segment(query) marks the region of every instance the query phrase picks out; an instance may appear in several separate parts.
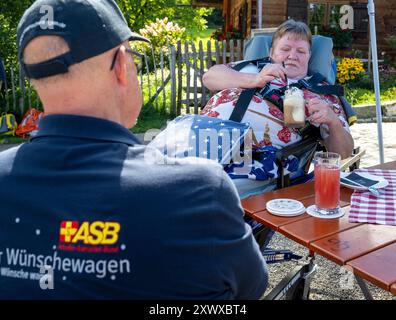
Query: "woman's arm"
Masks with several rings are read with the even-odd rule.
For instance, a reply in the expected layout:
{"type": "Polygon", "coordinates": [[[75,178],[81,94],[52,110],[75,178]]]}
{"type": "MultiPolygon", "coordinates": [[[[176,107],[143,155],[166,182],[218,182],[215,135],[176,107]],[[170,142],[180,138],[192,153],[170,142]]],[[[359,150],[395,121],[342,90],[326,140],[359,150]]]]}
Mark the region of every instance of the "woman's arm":
{"type": "Polygon", "coordinates": [[[337,118],[338,121],[333,122],[335,123],[328,124],[329,130],[329,136],[324,141],[326,148],[329,152],[335,152],[340,154],[342,159],[349,158],[352,154],[354,146],[354,142],[351,134],[346,131],[343,127],[341,123],[337,118]]]}
{"type": "Polygon", "coordinates": [[[342,159],[349,157],[352,153],[354,146],[354,142],[352,137],[349,132],[345,130],[340,120],[336,114],[332,109],[325,100],[318,98],[314,98],[309,100],[307,104],[310,115],[309,119],[311,123],[320,124],[326,124],[329,130],[328,135],[324,140],[325,146],[329,152],[335,152],[340,154],[342,159]]]}
{"type": "Polygon", "coordinates": [[[231,88],[261,88],[277,77],[284,79],[285,69],[279,64],[268,64],[258,73],[247,73],[236,71],[225,65],[215,65],[208,70],[203,76],[203,83],[210,91],[216,91],[231,88]]]}

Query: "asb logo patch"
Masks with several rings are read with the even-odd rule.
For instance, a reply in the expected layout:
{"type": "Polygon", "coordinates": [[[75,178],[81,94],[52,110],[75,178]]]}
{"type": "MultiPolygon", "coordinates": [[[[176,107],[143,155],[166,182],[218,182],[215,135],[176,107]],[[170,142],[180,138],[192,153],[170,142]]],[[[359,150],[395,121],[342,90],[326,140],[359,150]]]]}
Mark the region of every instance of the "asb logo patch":
{"type": "Polygon", "coordinates": [[[121,228],[120,224],[116,222],[109,222],[99,221],[89,222],[85,221],[80,224],[78,221],[62,221],[60,227],[60,242],[74,244],[80,243],[94,245],[111,245],[115,244],[118,240],[118,235],[121,228]]]}

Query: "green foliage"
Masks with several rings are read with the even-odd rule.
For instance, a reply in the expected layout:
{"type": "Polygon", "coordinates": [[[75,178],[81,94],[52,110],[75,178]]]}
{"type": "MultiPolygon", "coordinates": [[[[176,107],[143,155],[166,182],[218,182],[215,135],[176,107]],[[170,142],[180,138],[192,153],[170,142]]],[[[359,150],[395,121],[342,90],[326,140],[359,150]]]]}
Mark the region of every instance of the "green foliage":
{"type": "MultiPolygon", "coordinates": [[[[7,79],[8,85],[11,81],[11,76],[9,71],[11,67],[16,71],[15,75],[17,78],[18,63],[16,38],[17,26],[24,12],[35,0],[20,0],[16,1],[8,0],[2,0],[0,3],[0,58],[3,59],[7,71],[7,79]]],[[[7,104],[6,101],[6,94],[2,89],[0,96],[0,110],[4,110],[7,104]]],[[[11,90],[9,90],[8,95],[12,95],[11,90]]]]}
{"type": "Polygon", "coordinates": [[[210,28],[214,29],[220,27],[224,24],[224,19],[222,13],[222,9],[218,8],[214,8],[212,12],[206,17],[208,28],[210,28]]]}
{"type": "Polygon", "coordinates": [[[206,27],[206,17],[212,13],[213,9],[200,8],[196,9],[190,5],[190,0],[116,0],[126,18],[131,29],[137,32],[146,25],[154,21],[158,18],[161,19],[167,16],[171,22],[172,21],[178,24],[182,27],[187,27],[192,30],[204,30],[206,27]]]}
{"type": "Polygon", "coordinates": [[[334,26],[330,27],[324,27],[319,30],[318,34],[325,36],[330,37],[333,39],[333,44],[334,48],[348,48],[352,45],[353,39],[352,31],[348,30],[349,29],[343,30],[337,25],[334,26]]]}
{"type": "MultiPolygon", "coordinates": [[[[345,86],[345,95],[347,99],[352,105],[369,104],[375,104],[375,94],[373,88],[369,89],[355,87],[345,86]]],[[[387,101],[391,101],[396,100],[396,87],[391,87],[385,89],[381,88],[381,92],[380,96],[382,102],[387,101]]]]}
{"type": "Polygon", "coordinates": [[[17,26],[24,12],[35,0],[20,0],[16,1],[8,0],[2,0],[0,3],[0,55],[5,62],[5,64],[9,66],[11,65],[15,66],[17,63],[16,54],[17,50],[16,43],[16,32],[17,26]]]}
{"type": "Polygon", "coordinates": [[[394,35],[388,35],[385,39],[389,46],[394,50],[396,50],[396,34],[394,35]]]}
{"type": "Polygon", "coordinates": [[[163,111],[157,111],[152,108],[152,106],[147,105],[143,107],[136,124],[131,131],[134,133],[145,133],[147,130],[155,128],[160,129],[164,128],[166,126],[167,122],[170,118],[169,114],[163,111]]]}

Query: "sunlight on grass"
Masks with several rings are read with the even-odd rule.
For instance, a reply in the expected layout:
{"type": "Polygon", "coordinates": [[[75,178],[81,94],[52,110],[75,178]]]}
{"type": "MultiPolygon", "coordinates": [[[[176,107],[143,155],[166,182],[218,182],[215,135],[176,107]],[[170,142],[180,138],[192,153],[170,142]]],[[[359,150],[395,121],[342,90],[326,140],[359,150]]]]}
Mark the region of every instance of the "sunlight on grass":
{"type": "Polygon", "coordinates": [[[212,28],[208,28],[208,29],[198,32],[193,32],[189,33],[189,35],[197,48],[199,48],[199,41],[201,41],[205,49],[206,47],[207,41],[211,40],[211,34],[217,29],[212,28]]]}

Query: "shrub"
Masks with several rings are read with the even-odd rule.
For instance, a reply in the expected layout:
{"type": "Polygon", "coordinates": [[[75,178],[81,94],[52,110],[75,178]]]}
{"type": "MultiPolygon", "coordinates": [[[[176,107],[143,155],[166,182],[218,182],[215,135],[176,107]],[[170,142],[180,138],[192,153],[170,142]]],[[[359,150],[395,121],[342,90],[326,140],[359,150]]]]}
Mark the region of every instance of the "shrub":
{"type": "MultiPolygon", "coordinates": [[[[140,30],[140,34],[150,40],[151,46],[147,43],[137,42],[133,44],[136,49],[142,53],[146,55],[149,68],[150,71],[153,71],[154,67],[154,58],[156,62],[160,61],[160,55],[161,49],[164,53],[164,57],[169,54],[168,46],[177,44],[179,40],[186,40],[186,32],[185,28],[181,28],[177,23],[170,22],[166,16],[164,19],[156,19],[156,22],[150,23],[140,30]]],[[[167,64],[168,59],[164,58],[164,63],[167,64]]]]}
{"type": "Polygon", "coordinates": [[[186,32],[185,28],[181,28],[177,23],[170,22],[166,16],[164,19],[156,19],[156,22],[150,24],[145,26],[144,28],[140,29],[140,34],[146,37],[150,40],[152,44],[155,49],[162,48],[167,48],[168,45],[175,45],[178,40],[186,39],[186,32]]]}

